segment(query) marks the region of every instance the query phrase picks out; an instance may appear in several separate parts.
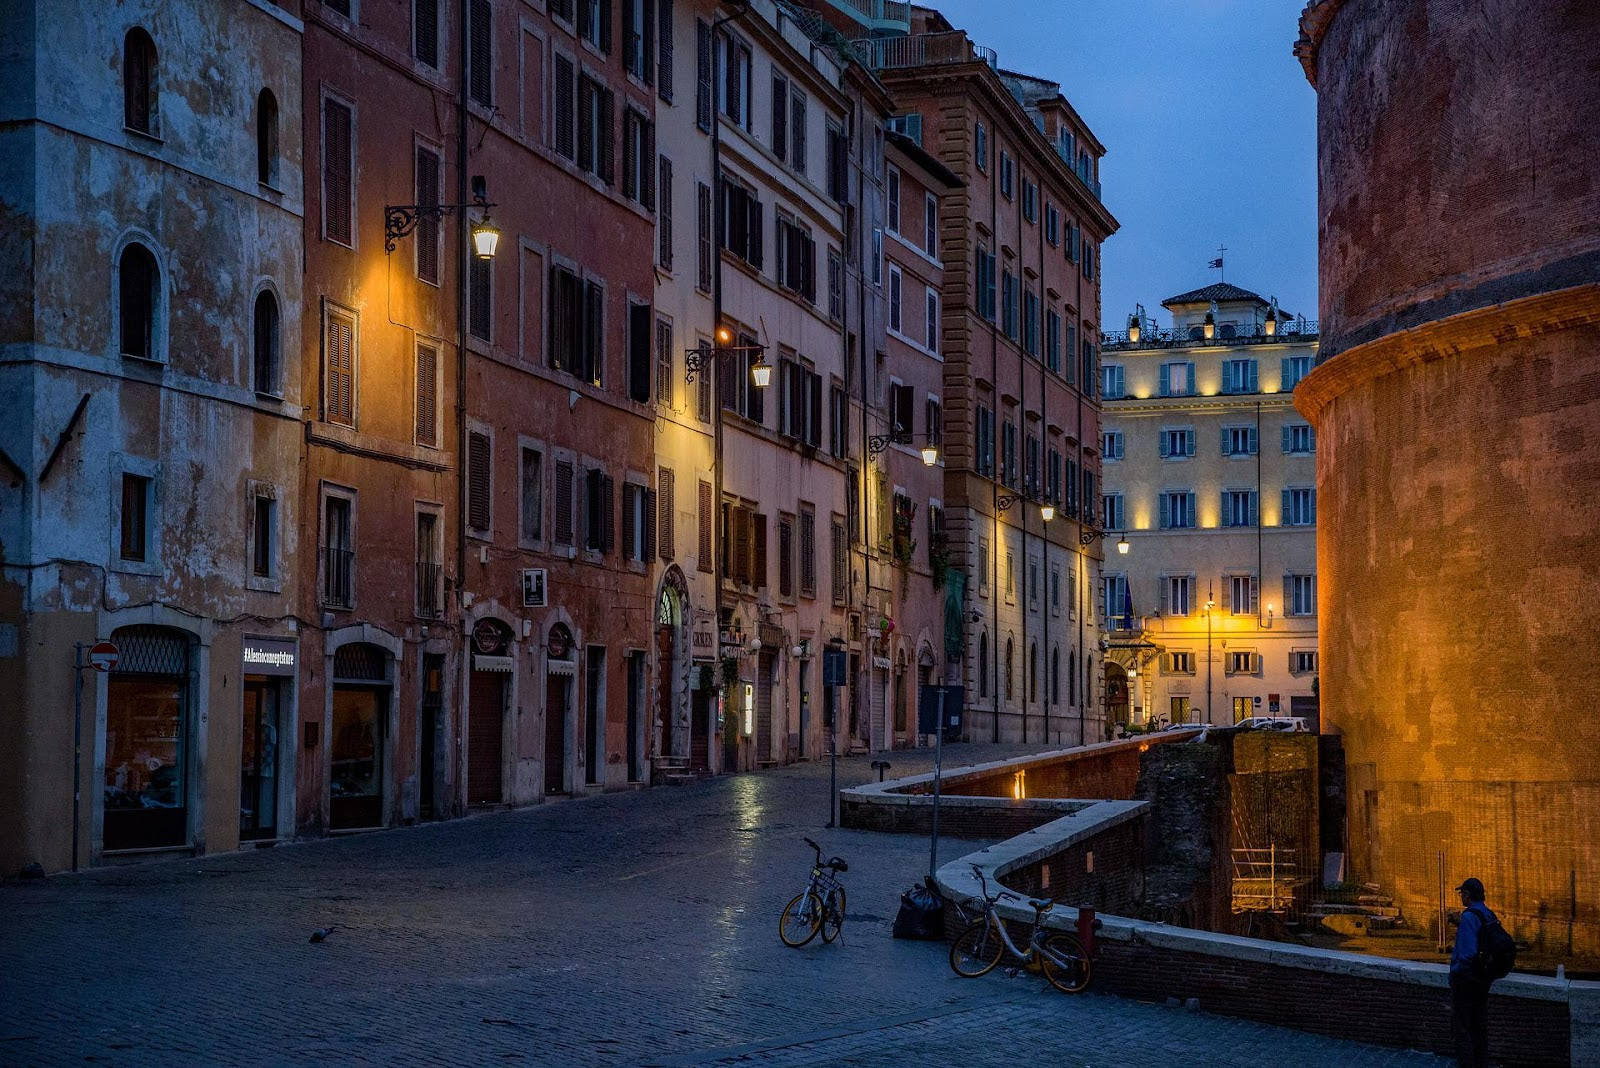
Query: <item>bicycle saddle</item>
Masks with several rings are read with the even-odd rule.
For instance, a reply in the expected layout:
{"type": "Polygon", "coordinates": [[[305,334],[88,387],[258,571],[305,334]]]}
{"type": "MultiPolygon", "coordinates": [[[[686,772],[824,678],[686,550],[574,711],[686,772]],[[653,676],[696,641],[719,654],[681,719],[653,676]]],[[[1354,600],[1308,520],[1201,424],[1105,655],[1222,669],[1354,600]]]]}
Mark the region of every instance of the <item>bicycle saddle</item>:
{"type": "Polygon", "coordinates": [[[1042,913],[1048,911],[1053,908],[1055,902],[1048,900],[1042,900],[1030,899],[1028,904],[1037,912],[1042,913]]]}
{"type": "Polygon", "coordinates": [[[848,871],[848,864],[841,858],[835,856],[829,860],[827,866],[841,873],[848,871]]]}

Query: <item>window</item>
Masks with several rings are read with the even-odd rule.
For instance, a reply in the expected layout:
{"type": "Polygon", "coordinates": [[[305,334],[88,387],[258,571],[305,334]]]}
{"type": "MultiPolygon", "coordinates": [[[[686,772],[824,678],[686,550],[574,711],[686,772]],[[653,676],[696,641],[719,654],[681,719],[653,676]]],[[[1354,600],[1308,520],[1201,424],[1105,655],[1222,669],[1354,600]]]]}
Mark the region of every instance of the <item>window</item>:
{"type": "Polygon", "coordinates": [[[1235,615],[1250,615],[1256,612],[1255,604],[1257,591],[1254,576],[1246,574],[1236,574],[1227,577],[1229,597],[1229,611],[1235,615]]]}
{"type": "Polygon", "coordinates": [[[1019,310],[1020,304],[1018,279],[1007,269],[1003,269],[1001,278],[1002,328],[1005,335],[1015,340],[1020,336],[1019,310]]]}
{"type": "Polygon", "coordinates": [[[590,552],[609,553],[613,550],[614,528],[614,480],[599,469],[591,469],[585,472],[585,490],[583,514],[584,526],[584,548],[590,552]]]}
{"type": "Polygon", "coordinates": [[[794,563],[795,559],[795,539],[794,520],[792,516],[780,515],[778,522],[778,553],[779,571],[778,592],[782,598],[793,598],[795,589],[794,563]]]}
{"type": "Polygon", "coordinates": [[[996,263],[994,255],[981,246],[978,246],[975,275],[977,312],[980,316],[992,323],[996,318],[996,302],[995,279],[996,263]]]}
{"type": "Polygon", "coordinates": [[[826,127],[825,158],[829,196],[839,204],[849,203],[849,179],[848,138],[839,124],[829,119],[826,127]]]}
{"type": "Polygon", "coordinates": [[[1223,361],[1223,371],[1222,392],[1226,394],[1253,393],[1257,391],[1257,361],[1253,359],[1237,359],[1223,361]]]}
{"type": "Polygon", "coordinates": [[[889,274],[889,292],[888,296],[889,312],[889,329],[898,333],[902,332],[903,326],[902,309],[903,299],[903,277],[900,268],[890,263],[888,270],[889,274]]]}
{"type": "MultiPolygon", "coordinates": [[[[1086,324],[1081,349],[1081,379],[1087,390],[1098,377],[1096,371],[1098,360],[1097,352],[1094,344],[1089,335],[1092,328],[1086,324]]],[[[1119,373],[1118,381],[1119,395],[1125,395],[1121,377],[1119,373]]]]}
{"type": "Polygon", "coordinates": [[[648,563],[655,553],[656,497],[654,492],[641,485],[626,482],[622,489],[622,532],[621,545],[624,558],[632,563],[648,563]]]}
{"type": "Polygon", "coordinates": [[[611,14],[612,0],[577,0],[578,8],[578,36],[603,52],[609,53],[611,46],[611,14]]]}
{"type": "Polygon", "coordinates": [[[696,19],[696,122],[699,129],[709,133],[713,111],[713,41],[711,25],[702,19],[696,19]]]}
{"type": "Polygon", "coordinates": [[[938,236],[939,223],[938,214],[938,198],[931,193],[925,195],[924,210],[924,250],[928,256],[937,258],[939,245],[938,236]]]}
{"type": "Polygon", "coordinates": [[[1112,627],[1121,627],[1121,621],[1132,611],[1128,595],[1128,583],[1125,575],[1114,574],[1102,576],[1103,616],[1112,627]]]}
{"type": "Polygon", "coordinates": [[[1018,433],[1016,424],[1010,420],[1005,420],[1002,425],[1001,440],[1001,480],[1008,486],[1016,486],[1018,481],[1018,433]]]}
{"type": "Polygon", "coordinates": [[[1061,575],[1059,567],[1052,564],[1050,578],[1050,600],[1052,611],[1052,615],[1059,616],[1061,608],[1061,575]]]}
{"type": "Polygon", "coordinates": [[[1316,523],[1315,489],[1308,487],[1287,487],[1282,492],[1283,526],[1312,526],[1316,523]]]}
{"type": "Polygon", "coordinates": [[[1024,350],[1031,356],[1038,357],[1040,353],[1040,299],[1037,292],[1029,290],[1025,293],[1024,304],[1024,321],[1023,340],[1024,350]]]}
{"type": "Polygon", "coordinates": [[[1290,671],[1294,674],[1314,673],[1317,669],[1317,653],[1313,650],[1295,650],[1290,652],[1290,671]]]}
{"type": "Polygon", "coordinates": [[[925,291],[925,328],[926,348],[935,353],[939,352],[940,307],[938,293],[931,287],[925,291]]]}
{"type": "Polygon", "coordinates": [[[439,445],[438,432],[438,348],[430,344],[418,344],[416,352],[416,393],[415,400],[416,422],[415,430],[416,444],[434,449],[439,445]]]}
{"type": "Polygon", "coordinates": [[[974,136],[974,151],[977,168],[981,171],[987,172],[989,165],[989,150],[987,129],[982,122],[976,122],[974,136]]]}
{"type": "Polygon", "coordinates": [[[1316,579],[1314,574],[1292,574],[1285,577],[1284,601],[1289,616],[1307,617],[1316,615],[1316,579]]]}
{"type": "MultiPolygon", "coordinates": [[[[754,192],[724,178],[721,197],[722,203],[724,247],[758,270],[763,267],[764,219],[761,202],[754,192]]],[[[785,251],[780,244],[780,255],[785,251]]]]}
{"type": "MultiPolygon", "coordinates": [[[[1101,394],[1103,399],[1110,400],[1120,399],[1125,396],[1125,377],[1124,368],[1120,365],[1106,364],[1101,369],[1101,394]]],[[[1088,374],[1088,356],[1086,351],[1085,381],[1092,377],[1088,374]]]]}
{"type": "MultiPolygon", "coordinates": [[[[435,285],[440,283],[440,274],[442,225],[439,216],[423,213],[418,216],[414,235],[417,277],[422,281],[435,285]]],[[[421,206],[432,206],[440,203],[441,158],[437,152],[419,145],[415,151],[415,187],[416,203],[421,206]]]]}
{"type": "Polygon", "coordinates": [[[121,483],[121,499],[119,549],[120,560],[133,562],[146,562],[150,555],[150,515],[152,478],[124,472],[121,483]]]}
{"type": "Polygon", "coordinates": [[[1062,488],[1061,484],[1062,464],[1062,458],[1060,452],[1053,447],[1048,450],[1047,463],[1047,474],[1046,497],[1051,503],[1059,505],[1062,503],[1062,488]]]}
{"type": "Polygon", "coordinates": [[[599,82],[583,74],[578,80],[577,164],[582,170],[592,173],[608,186],[613,180],[613,121],[614,93],[599,82]]]}
{"type": "Polygon", "coordinates": [[[123,83],[126,127],[131,130],[153,136],[158,132],[157,54],[153,40],[142,27],[133,27],[126,35],[124,45],[123,83]]]}
{"type": "Polygon", "coordinates": [[[884,255],[883,232],[881,228],[874,228],[871,252],[871,260],[872,281],[875,286],[882,284],[883,275],[884,255]]]}
{"type": "Polygon", "coordinates": [[[1281,362],[1282,390],[1286,392],[1294,389],[1297,385],[1310,371],[1311,356],[1306,356],[1283,357],[1281,362]]]}
{"type": "Polygon", "coordinates": [[[886,190],[887,228],[890,233],[899,234],[901,227],[901,173],[895,165],[888,164],[886,174],[886,190]]]}
{"type": "Polygon", "coordinates": [[[817,592],[816,587],[815,536],[815,514],[813,506],[802,503],[799,518],[799,555],[800,589],[801,595],[808,598],[814,598],[817,592]]]}
{"type": "Polygon", "coordinates": [[[1254,674],[1256,670],[1256,654],[1251,651],[1234,651],[1230,650],[1228,656],[1228,674],[1254,674]]]}
{"type": "Polygon", "coordinates": [[[1045,354],[1046,366],[1052,371],[1059,374],[1061,369],[1061,334],[1062,322],[1060,314],[1052,307],[1046,314],[1046,330],[1045,337],[1046,341],[1045,354]]]}
{"type": "Polygon", "coordinates": [[[325,498],[324,507],[322,544],[321,548],[323,573],[322,604],[327,607],[350,609],[354,604],[353,502],[350,498],[329,495],[325,498]]]}
{"type": "Polygon", "coordinates": [[[892,440],[901,443],[909,443],[913,438],[914,390],[912,386],[895,383],[890,386],[890,407],[892,440]]]}
{"type": "Polygon", "coordinates": [[[1029,433],[1025,440],[1025,491],[1031,497],[1037,497],[1041,492],[1041,444],[1036,435],[1029,433]]]}
{"type": "Polygon", "coordinates": [[[623,28],[622,36],[624,69],[637,77],[648,86],[654,81],[655,0],[622,0],[623,28]]]}
{"type": "Polygon", "coordinates": [[[1078,262],[1078,245],[1081,229],[1075,221],[1069,220],[1065,224],[1063,234],[1063,242],[1064,256],[1067,262],[1078,262]]]}
{"type": "Polygon", "coordinates": [[[987,631],[980,633],[978,660],[978,682],[980,698],[988,698],[989,676],[989,661],[988,638],[987,631]]]}
{"type": "Polygon", "coordinates": [[[631,109],[626,109],[623,116],[623,195],[650,211],[655,207],[655,181],[656,175],[654,126],[652,122],[631,109]]]}
{"type": "Polygon", "coordinates": [[[413,56],[420,62],[431,67],[438,68],[438,52],[439,4],[438,0],[413,0],[413,56]]]}
{"type": "Polygon", "coordinates": [[[1183,459],[1195,456],[1195,432],[1193,428],[1165,428],[1160,431],[1159,442],[1159,455],[1166,459],[1183,459]]]}
{"type": "Polygon", "coordinates": [[[485,536],[490,533],[492,518],[492,439],[487,433],[469,432],[467,446],[467,526],[485,536]]]}
{"type": "Polygon", "coordinates": [[[473,337],[486,342],[492,341],[493,308],[492,273],[493,261],[470,256],[468,267],[468,320],[469,332],[473,337]]]}
{"type": "Polygon", "coordinates": [[[788,357],[779,360],[779,385],[781,396],[782,432],[799,442],[815,447],[821,444],[821,396],[822,378],[816,372],[788,357]]]}
{"type": "Polygon", "coordinates": [[[1232,700],[1234,722],[1239,722],[1254,715],[1255,710],[1252,698],[1248,696],[1236,696],[1232,700]]]}
{"type": "Polygon", "coordinates": [[[711,483],[701,480],[698,484],[697,505],[697,570],[708,573],[713,572],[713,548],[714,540],[713,517],[713,487],[711,483]]]}
{"type": "Polygon", "coordinates": [[[279,156],[279,117],[278,106],[274,95],[269,89],[262,89],[258,96],[256,119],[258,183],[274,188],[278,180],[279,156]]]}
{"type": "Polygon", "coordinates": [[[158,339],[157,316],[160,305],[160,271],[153,253],[141,243],[131,243],[123,249],[118,262],[118,307],[120,352],[124,355],[144,359],[158,359],[157,343],[158,339]]]}
{"type": "Polygon", "coordinates": [[[659,157],[658,168],[657,230],[658,234],[658,262],[662,269],[668,272],[672,272],[674,243],[673,224],[673,174],[671,160],[664,155],[659,157]]]}
{"type": "Polygon", "coordinates": [[[719,357],[726,362],[720,369],[721,401],[724,410],[732,411],[758,424],[764,424],[765,403],[764,390],[753,385],[751,370],[762,358],[756,351],[757,339],[748,333],[739,333],[735,346],[748,351],[719,357]]]}
{"type": "Polygon", "coordinates": [[[1314,430],[1309,424],[1290,424],[1284,426],[1282,430],[1282,445],[1284,453],[1293,454],[1309,454],[1315,452],[1315,435],[1314,430]]]}
{"type": "Polygon", "coordinates": [[[790,138],[790,163],[797,174],[805,175],[807,170],[807,97],[797,88],[792,88],[790,97],[791,117],[789,132],[790,138]]]}
{"type": "Polygon", "coordinates": [[[719,102],[719,110],[734,125],[748,127],[748,102],[752,100],[751,53],[749,46],[738,39],[723,35],[716,43],[719,102]]]}
{"type": "Polygon", "coordinates": [[[809,231],[792,220],[779,217],[776,226],[776,239],[778,259],[777,269],[779,285],[792,291],[814,304],[816,299],[815,272],[815,242],[809,231]]]}
{"type": "Polygon", "coordinates": [[[837,606],[846,604],[848,596],[848,542],[846,529],[842,518],[835,514],[831,520],[831,536],[832,602],[837,606]]]}
{"type": "Polygon", "coordinates": [[[1125,522],[1124,499],[1122,493],[1104,494],[1101,499],[1101,506],[1102,529],[1109,531],[1120,531],[1125,529],[1125,522]]]}
{"type": "Polygon", "coordinates": [[[1196,525],[1195,516],[1195,493],[1185,491],[1169,491],[1160,494],[1160,528],[1165,529],[1181,529],[1192,528],[1196,525]]]}
{"type": "Polygon", "coordinates": [[[543,536],[543,453],[537,448],[524,446],[520,451],[520,490],[519,541],[525,544],[535,544],[541,541],[543,536]]]}
{"type": "Polygon", "coordinates": [[[901,134],[920,146],[922,142],[922,135],[923,129],[921,113],[910,113],[891,117],[885,124],[888,130],[901,134]]]}
{"type": "Polygon", "coordinates": [[[666,318],[657,318],[655,328],[656,388],[656,399],[658,403],[669,408],[673,407],[675,378],[674,368],[675,362],[672,323],[666,318]]]}
{"type": "Polygon", "coordinates": [[[1224,426],[1221,430],[1221,448],[1223,456],[1254,456],[1258,450],[1258,436],[1256,426],[1224,426]]]}
{"type": "Polygon", "coordinates": [[[649,304],[630,301],[628,307],[627,330],[627,387],[629,399],[640,404],[648,404],[652,398],[651,377],[654,360],[654,313],[649,304]]]}
{"type": "Polygon", "coordinates": [[[1221,518],[1223,527],[1254,527],[1258,521],[1256,492],[1249,490],[1223,490],[1221,496],[1221,518]]]}
{"type": "Polygon", "coordinates": [[[256,297],[253,316],[253,389],[259,394],[276,396],[281,394],[281,339],[279,307],[275,296],[270,290],[263,290],[256,297]]]}
{"type": "Polygon", "coordinates": [[[1023,193],[1023,210],[1025,220],[1029,222],[1037,221],[1038,193],[1037,185],[1025,176],[1022,183],[1023,193]]]}
{"type": "Polygon", "coordinates": [[[711,188],[704,183],[696,183],[697,203],[697,288],[708,293],[712,287],[713,258],[715,253],[714,244],[712,199],[711,188]]]}
{"type": "Polygon", "coordinates": [[[493,59],[492,0],[468,0],[468,39],[469,45],[468,68],[468,87],[470,100],[484,107],[493,107],[492,75],[493,59]]]}
{"type": "Polygon", "coordinates": [[[325,239],[348,246],[353,246],[352,218],[353,210],[353,113],[351,107],[331,98],[325,98],[323,102],[322,143],[323,165],[323,234],[325,239]]]}
{"type": "Polygon", "coordinates": [[[1057,208],[1052,204],[1047,203],[1045,210],[1045,233],[1047,242],[1053,247],[1059,245],[1059,213],[1057,208]]]}
{"type": "Polygon", "coordinates": [[[1085,279],[1093,280],[1095,276],[1095,247],[1086,239],[1081,239],[1081,248],[1082,272],[1085,279]]]}
{"type": "Polygon", "coordinates": [[[788,151],[789,89],[789,81],[774,66],[771,95],[771,148],[780,161],[786,160],[788,151]]]}
{"type": "Polygon", "coordinates": [[[674,59],[673,23],[673,0],[657,0],[658,14],[657,20],[658,30],[657,50],[658,84],[658,93],[661,100],[671,103],[673,99],[674,59]]]}
{"type": "Polygon", "coordinates": [[[1015,553],[1008,549],[1005,555],[1004,592],[1007,603],[1014,603],[1016,595],[1015,553]]]}
{"type": "Polygon", "coordinates": [[[276,541],[276,501],[272,496],[258,491],[251,496],[252,513],[251,522],[251,558],[252,576],[259,578],[272,578],[275,571],[276,541]]]}
{"type": "Polygon", "coordinates": [[[328,422],[354,427],[355,352],[354,348],[355,320],[343,312],[329,310],[327,314],[324,353],[324,415],[328,422]]]}
{"type": "Polygon", "coordinates": [[[1101,450],[1103,459],[1107,461],[1115,461],[1124,459],[1124,433],[1119,430],[1104,430],[1101,437],[1101,450]]]}
{"type": "Polygon", "coordinates": [[[1013,199],[1014,193],[1014,167],[1013,162],[1009,154],[1002,150],[1000,154],[1000,192],[1008,200],[1013,199]]]}
{"type": "Polygon", "coordinates": [[[553,368],[565,371],[584,381],[597,385],[601,384],[603,367],[604,287],[596,281],[580,278],[572,268],[556,266],[551,270],[550,295],[550,363],[553,368]]]}
{"type": "Polygon", "coordinates": [[[1165,583],[1163,611],[1173,616],[1189,616],[1192,609],[1191,601],[1195,583],[1192,575],[1166,576],[1165,583]]]}
{"type": "MultiPolygon", "coordinates": [[[[1167,669],[1170,674],[1193,674],[1195,670],[1195,658],[1193,652],[1183,651],[1175,651],[1168,654],[1168,660],[1167,669]]],[[[1183,722],[1186,720],[1179,720],[1175,718],[1174,722],[1183,722]]]]}
{"type": "Polygon", "coordinates": [[[988,540],[980,537],[978,544],[978,583],[979,595],[985,598],[989,596],[991,570],[990,565],[990,548],[988,540]]]}
{"type": "Polygon", "coordinates": [[[1005,698],[1008,702],[1014,700],[1014,639],[1007,637],[1005,652],[1005,698]]]}
{"type": "Polygon", "coordinates": [[[975,430],[976,442],[976,469],[979,474],[986,477],[993,477],[995,472],[995,427],[993,410],[979,404],[975,430]]]}
{"type": "Polygon", "coordinates": [[[1162,364],[1160,370],[1160,396],[1167,397],[1193,396],[1195,389],[1194,363],[1181,361],[1162,364]]]}
{"type": "Polygon", "coordinates": [[[827,307],[829,318],[834,321],[840,321],[844,314],[844,261],[837,249],[828,248],[828,303],[827,307]]]}

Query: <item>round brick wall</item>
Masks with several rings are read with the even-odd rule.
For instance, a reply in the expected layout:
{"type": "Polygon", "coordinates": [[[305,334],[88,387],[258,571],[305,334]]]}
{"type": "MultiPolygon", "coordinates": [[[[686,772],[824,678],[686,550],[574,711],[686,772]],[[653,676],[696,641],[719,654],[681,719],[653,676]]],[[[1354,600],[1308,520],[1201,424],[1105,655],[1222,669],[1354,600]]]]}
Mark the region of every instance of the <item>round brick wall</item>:
{"type": "Polygon", "coordinates": [[[1318,92],[1322,362],[1296,392],[1296,404],[1317,427],[1322,722],[1344,735],[1348,769],[1349,859],[1353,875],[1398,894],[1411,920],[1426,925],[1437,907],[1442,852],[1446,888],[1477,874],[1516,935],[1553,960],[1600,962],[1600,77],[1600,6],[1586,0],[1320,0],[1307,6],[1298,51],[1318,92]]]}

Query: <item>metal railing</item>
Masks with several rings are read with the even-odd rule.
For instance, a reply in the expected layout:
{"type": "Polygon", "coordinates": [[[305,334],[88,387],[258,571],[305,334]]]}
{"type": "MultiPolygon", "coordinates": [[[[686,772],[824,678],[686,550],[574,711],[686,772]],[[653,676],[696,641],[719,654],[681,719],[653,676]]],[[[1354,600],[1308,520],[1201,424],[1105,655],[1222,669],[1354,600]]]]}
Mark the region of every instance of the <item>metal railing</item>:
{"type": "Polygon", "coordinates": [[[832,6],[869,24],[888,22],[900,23],[908,27],[910,20],[910,4],[901,0],[828,0],[832,6]]]}
{"type": "Polygon", "coordinates": [[[1190,336],[1195,328],[1185,328],[1181,330],[1142,330],[1138,343],[1131,341],[1127,331],[1103,333],[1101,338],[1103,350],[1174,348],[1216,346],[1236,346],[1311,341],[1316,340],[1319,332],[1318,320],[1302,319],[1280,321],[1275,334],[1269,336],[1263,332],[1225,336],[1220,326],[1211,339],[1190,336]]]}
{"type": "Polygon", "coordinates": [[[436,619],[441,615],[442,593],[441,588],[442,564],[419,561],[416,565],[417,578],[416,601],[416,609],[418,617],[428,619],[436,619]]]}
{"type": "Polygon", "coordinates": [[[353,607],[353,583],[355,554],[354,550],[328,546],[324,546],[320,550],[323,573],[322,603],[324,607],[349,609],[353,607]]]}
{"type": "Polygon", "coordinates": [[[864,38],[851,42],[862,64],[876,70],[907,68],[973,62],[985,62],[993,68],[999,64],[994,50],[973,44],[963,31],[946,32],[882,38],[864,38]]]}

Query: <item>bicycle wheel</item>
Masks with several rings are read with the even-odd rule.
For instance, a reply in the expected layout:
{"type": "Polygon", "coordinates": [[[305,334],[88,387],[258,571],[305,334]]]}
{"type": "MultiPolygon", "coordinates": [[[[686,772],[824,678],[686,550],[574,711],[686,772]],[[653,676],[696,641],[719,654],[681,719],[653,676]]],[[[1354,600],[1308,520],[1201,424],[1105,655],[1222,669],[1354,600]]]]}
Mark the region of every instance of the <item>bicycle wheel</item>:
{"type": "Polygon", "coordinates": [[[790,901],[783,910],[780,919],[780,938],[787,946],[800,947],[812,940],[818,932],[823,914],[823,904],[816,894],[808,890],[790,901]]]}
{"type": "Polygon", "coordinates": [[[957,937],[950,950],[950,965],[959,976],[974,978],[985,975],[998,964],[1004,953],[1003,941],[985,917],[971,924],[957,937]]]}
{"type": "Polygon", "coordinates": [[[845,908],[846,896],[844,888],[840,886],[830,891],[821,921],[821,934],[825,943],[830,943],[836,939],[841,932],[845,916],[845,908]]]}
{"type": "Polygon", "coordinates": [[[1091,974],[1091,964],[1076,936],[1063,933],[1054,933],[1045,938],[1038,959],[1042,971],[1049,982],[1057,989],[1065,993],[1079,993],[1089,985],[1091,974]]]}

